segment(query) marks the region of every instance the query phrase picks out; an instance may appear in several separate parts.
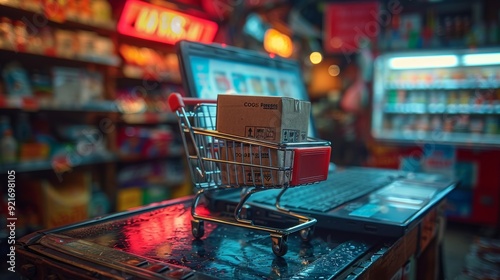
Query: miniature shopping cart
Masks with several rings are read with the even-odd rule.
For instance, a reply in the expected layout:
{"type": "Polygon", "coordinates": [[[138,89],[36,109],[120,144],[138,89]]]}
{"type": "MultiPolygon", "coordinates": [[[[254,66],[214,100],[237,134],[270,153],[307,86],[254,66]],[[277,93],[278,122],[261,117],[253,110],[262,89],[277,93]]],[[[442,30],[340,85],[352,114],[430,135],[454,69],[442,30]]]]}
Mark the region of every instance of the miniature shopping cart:
{"type": "Polygon", "coordinates": [[[294,213],[281,206],[280,199],[287,189],[295,186],[311,184],[326,179],[327,175],[331,149],[328,141],[310,139],[306,142],[281,144],[222,133],[215,130],[217,106],[215,100],[203,100],[192,98],[184,98],[175,93],[170,95],[168,101],[171,109],[177,114],[183,142],[192,179],[195,186],[198,190],[191,208],[192,219],[192,233],[195,238],[201,238],[204,234],[204,221],[214,222],[269,232],[272,240],[272,250],[278,257],[286,254],[288,247],[286,243],[289,234],[300,231],[300,237],[307,241],[312,235],[316,219],[294,213]],[[259,225],[245,215],[246,203],[253,193],[276,188],[282,189],[277,196],[275,204],[275,210],[297,222],[293,226],[286,228],[276,228],[259,225]],[[197,207],[203,194],[208,192],[235,188],[241,188],[241,199],[235,209],[233,217],[218,217],[197,213],[197,207]]]}

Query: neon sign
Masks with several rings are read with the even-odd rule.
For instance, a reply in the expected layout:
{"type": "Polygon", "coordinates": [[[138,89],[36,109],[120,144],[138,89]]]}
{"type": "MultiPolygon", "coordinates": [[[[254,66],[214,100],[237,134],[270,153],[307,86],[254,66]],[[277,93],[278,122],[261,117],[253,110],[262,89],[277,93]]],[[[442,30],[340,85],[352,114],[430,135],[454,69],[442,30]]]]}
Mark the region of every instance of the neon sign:
{"type": "Polygon", "coordinates": [[[170,44],[174,44],[178,41],[183,39],[208,43],[212,42],[216,33],[218,27],[216,23],[211,21],[188,15],[179,12],[140,1],[133,0],[126,3],[117,26],[118,32],[125,35],[170,44]]]}
{"type": "Polygon", "coordinates": [[[283,57],[290,57],[293,52],[293,45],[290,37],[274,29],[268,29],[264,36],[264,49],[268,52],[277,54],[283,57]]]}

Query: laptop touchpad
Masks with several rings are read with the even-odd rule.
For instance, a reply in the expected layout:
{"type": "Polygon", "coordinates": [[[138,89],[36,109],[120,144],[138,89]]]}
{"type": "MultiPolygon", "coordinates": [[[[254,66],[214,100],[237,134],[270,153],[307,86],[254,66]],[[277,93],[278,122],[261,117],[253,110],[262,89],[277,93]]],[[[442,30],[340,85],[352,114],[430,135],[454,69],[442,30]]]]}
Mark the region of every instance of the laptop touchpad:
{"type": "Polygon", "coordinates": [[[374,195],[378,198],[383,200],[404,202],[410,204],[420,204],[431,199],[436,193],[437,189],[435,188],[409,181],[402,180],[394,182],[387,186],[375,192],[374,195]]]}

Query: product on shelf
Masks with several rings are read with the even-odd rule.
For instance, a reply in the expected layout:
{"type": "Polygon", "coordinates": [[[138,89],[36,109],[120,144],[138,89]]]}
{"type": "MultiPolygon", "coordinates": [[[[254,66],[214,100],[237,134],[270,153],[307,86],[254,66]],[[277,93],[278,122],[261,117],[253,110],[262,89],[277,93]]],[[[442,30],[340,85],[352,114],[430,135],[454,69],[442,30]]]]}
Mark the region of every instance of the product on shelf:
{"type": "Polygon", "coordinates": [[[4,163],[12,163],[17,161],[17,158],[18,144],[15,138],[14,138],[12,130],[10,128],[6,129],[5,129],[0,140],[0,153],[1,151],[0,161],[4,163]]]}
{"type": "Polygon", "coordinates": [[[500,118],[493,116],[489,116],[486,118],[485,125],[485,133],[493,135],[494,134],[500,133],[499,126],[498,128],[499,124],[500,118]]]}
{"type": "Polygon", "coordinates": [[[6,66],[3,70],[3,79],[5,83],[7,93],[11,99],[19,99],[23,97],[32,97],[32,91],[30,82],[29,77],[25,69],[21,67],[19,63],[14,62],[6,66]]]}
{"type": "Polygon", "coordinates": [[[78,31],[75,35],[77,39],[78,45],[77,54],[82,57],[89,56],[93,55],[96,51],[95,42],[98,35],[96,32],[84,31],[78,31]]]}
{"type": "Polygon", "coordinates": [[[120,111],[127,114],[144,113],[166,113],[171,112],[170,108],[167,106],[168,102],[166,102],[168,96],[173,92],[182,92],[181,86],[176,86],[166,85],[158,83],[154,83],[153,86],[148,86],[148,90],[144,87],[140,86],[129,88],[120,89],[117,94],[116,102],[120,111]]]}
{"type": "Polygon", "coordinates": [[[41,0],[20,0],[16,1],[13,2],[19,2],[19,7],[23,9],[35,12],[41,12],[43,8],[43,1],[41,0]]]}
{"type": "Polygon", "coordinates": [[[107,24],[111,22],[112,22],[112,10],[111,6],[107,0],[93,0],[92,2],[91,0],[92,21],[97,24],[107,24]]]}
{"type": "Polygon", "coordinates": [[[65,173],[62,180],[32,180],[22,183],[26,191],[16,193],[20,205],[29,206],[29,211],[37,216],[42,228],[48,228],[66,225],[72,223],[79,222],[88,219],[88,206],[90,201],[91,191],[91,175],[87,172],[65,173]]]}
{"type": "Polygon", "coordinates": [[[89,218],[93,218],[97,217],[102,216],[109,213],[111,209],[110,208],[110,204],[109,199],[107,196],[101,189],[97,183],[93,183],[92,186],[92,191],[90,200],[88,206],[88,214],[89,218]]]}
{"type": "Polygon", "coordinates": [[[148,128],[127,126],[119,129],[117,138],[118,146],[120,153],[125,156],[139,156],[150,157],[165,156],[171,154],[171,146],[172,146],[174,137],[172,131],[166,127],[160,128],[148,128]]]}
{"type": "Polygon", "coordinates": [[[56,55],[60,57],[67,58],[74,58],[77,53],[77,44],[76,33],[72,31],[63,30],[59,29],[55,31],[56,55]]]}
{"type": "Polygon", "coordinates": [[[1,17],[0,20],[0,48],[5,49],[13,50],[15,47],[15,39],[14,28],[12,22],[9,18],[5,17],[1,17]]]}
{"type": "Polygon", "coordinates": [[[142,194],[142,189],[139,187],[128,187],[126,188],[118,189],[116,197],[116,211],[125,211],[130,209],[133,208],[141,206],[143,201],[142,194]]]}
{"type": "MultiPolygon", "coordinates": [[[[106,146],[106,136],[108,136],[96,127],[91,125],[81,125],[73,124],[71,125],[60,125],[56,126],[56,130],[59,137],[66,143],[70,143],[75,147],[71,149],[75,155],[81,158],[99,156],[103,156],[109,153],[106,146]]],[[[63,152],[67,152],[66,149],[62,149],[63,152]]]]}
{"type": "Polygon", "coordinates": [[[119,52],[126,64],[123,69],[125,77],[138,78],[144,78],[156,80],[166,80],[179,81],[180,79],[178,59],[175,53],[165,53],[145,47],[138,47],[126,44],[122,44],[119,48],[119,52]]]}
{"type": "Polygon", "coordinates": [[[15,51],[54,56],[71,59],[79,59],[93,62],[117,65],[119,60],[115,53],[115,47],[113,41],[109,38],[90,31],[73,31],[61,29],[55,29],[48,26],[37,27],[36,31],[29,32],[25,22],[21,21],[13,21],[3,16],[0,20],[0,49],[15,50],[15,51]]]}
{"type": "Polygon", "coordinates": [[[97,101],[103,100],[104,92],[104,87],[103,76],[98,72],[92,72],[77,68],[59,67],[53,67],[53,73],[54,99],[53,101],[54,105],[63,105],[82,106],[97,101]]]}
{"type": "Polygon", "coordinates": [[[40,30],[39,36],[38,34],[32,35],[35,37],[39,37],[41,42],[41,46],[40,49],[41,53],[50,56],[56,56],[56,41],[54,35],[53,29],[47,26],[43,26],[40,30]]]}
{"type": "Polygon", "coordinates": [[[21,51],[25,51],[28,41],[28,36],[26,28],[26,24],[22,21],[16,21],[14,25],[15,42],[16,50],[21,51]]]}
{"type": "Polygon", "coordinates": [[[117,193],[117,211],[125,210],[145,204],[160,201],[171,197],[172,189],[182,185],[185,179],[182,164],[178,161],[167,160],[169,161],[150,162],[130,165],[123,168],[117,174],[119,189],[117,193]]]}
{"type": "Polygon", "coordinates": [[[35,70],[31,75],[31,79],[33,94],[36,98],[38,102],[42,107],[50,105],[53,98],[53,94],[52,79],[49,73],[44,71],[35,70]]]}
{"type": "Polygon", "coordinates": [[[164,187],[166,186],[158,185],[154,185],[154,184],[144,189],[142,194],[142,205],[145,205],[169,199],[171,197],[170,190],[171,189],[164,187]]]}
{"type": "Polygon", "coordinates": [[[6,130],[11,129],[10,120],[10,118],[8,116],[0,115],[0,135],[4,135],[3,134],[6,130]]]}

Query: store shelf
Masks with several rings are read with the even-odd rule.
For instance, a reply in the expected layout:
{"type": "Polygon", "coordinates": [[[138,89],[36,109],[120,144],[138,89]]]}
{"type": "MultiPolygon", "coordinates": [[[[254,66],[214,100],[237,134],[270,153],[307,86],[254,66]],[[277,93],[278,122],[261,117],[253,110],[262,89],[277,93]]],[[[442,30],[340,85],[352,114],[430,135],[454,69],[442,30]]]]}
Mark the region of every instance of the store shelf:
{"type": "Polygon", "coordinates": [[[161,83],[166,83],[176,85],[182,85],[182,82],[180,78],[176,78],[171,75],[166,74],[162,76],[158,77],[153,77],[152,75],[132,74],[129,73],[128,75],[124,75],[116,78],[118,79],[120,83],[124,83],[126,84],[128,83],[137,85],[138,84],[147,82],[147,85],[152,85],[150,84],[156,82],[161,83]]]}
{"type": "Polygon", "coordinates": [[[27,10],[13,5],[8,3],[0,4],[1,14],[11,16],[9,17],[18,18],[33,24],[38,23],[34,28],[39,28],[43,26],[37,26],[46,21],[50,25],[67,29],[76,29],[92,31],[102,34],[110,34],[116,32],[116,24],[114,21],[106,22],[83,22],[85,21],[67,19],[62,22],[59,22],[54,20],[48,19],[42,10],[36,11],[27,10]]]}
{"type": "Polygon", "coordinates": [[[29,161],[23,162],[0,164],[0,171],[4,173],[9,170],[13,170],[17,173],[23,173],[54,170],[56,173],[57,168],[61,168],[63,164],[65,167],[70,169],[83,166],[95,165],[100,164],[117,161],[118,157],[116,155],[109,153],[107,154],[101,154],[99,155],[86,157],[77,155],[67,155],[66,157],[54,158],[51,160],[29,161]]]}
{"type": "Polygon", "coordinates": [[[462,104],[454,105],[432,104],[395,104],[393,105],[387,104],[384,109],[384,113],[391,114],[476,114],[485,115],[496,114],[500,114],[500,105],[466,105],[462,104]]]}
{"type": "Polygon", "coordinates": [[[118,157],[118,161],[122,163],[134,163],[144,161],[156,160],[167,159],[172,159],[179,158],[183,155],[184,151],[179,147],[180,148],[172,148],[170,153],[163,155],[119,155],[118,157]]]}
{"type": "Polygon", "coordinates": [[[74,154],[69,154],[63,157],[57,157],[50,160],[42,160],[21,162],[9,163],[0,163],[0,172],[4,173],[9,170],[13,170],[18,173],[24,173],[46,171],[52,170],[56,172],[61,169],[68,170],[79,167],[109,163],[122,163],[126,164],[157,160],[163,160],[178,159],[183,156],[183,150],[180,148],[173,148],[170,153],[162,155],[119,155],[110,153],[101,155],[87,157],[85,156],[81,156],[75,152],[74,154]]]}
{"type": "Polygon", "coordinates": [[[153,113],[145,112],[147,113],[128,114],[124,114],[122,118],[125,123],[128,124],[153,124],[170,123],[174,123],[178,120],[177,119],[176,115],[173,113],[153,113]]]}
{"type": "Polygon", "coordinates": [[[89,63],[99,65],[116,67],[120,66],[121,61],[119,57],[116,56],[112,57],[103,57],[97,56],[93,57],[89,56],[83,57],[75,56],[77,57],[63,57],[41,53],[33,53],[15,50],[9,49],[0,49],[0,55],[12,57],[14,54],[17,60],[22,60],[23,58],[27,61],[35,59],[42,61],[54,63],[57,62],[68,64],[87,64],[89,63]]]}
{"type": "Polygon", "coordinates": [[[378,140],[390,142],[394,142],[412,144],[420,143],[433,144],[431,143],[440,144],[450,144],[458,146],[473,146],[477,148],[483,147],[498,146],[500,142],[500,134],[460,133],[437,131],[425,131],[405,130],[401,131],[391,130],[382,130],[382,131],[375,133],[378,140]]]}
{"type": "Polygon", "coordinates": [[[34,98],[24,98],[26,99],[10,100],[4,100],[0,102],[0,109],[5,110],[19,110],[27,112],[37,112],[41,111],[48,112],[70,112],[74,113],[91,112],[101,112],[118,113],[120,112],[115,102],[111,101],[105,101],[89,103],[84,105],[72,105],[68,104],[64,105],[58,105],[40,104],[39,101],[34,98]]]}
{"type": "Polygon", "coordinates": [[[464,81],[466,82],[449,82],[426,84],[425,83],[419,84],[398,84],[388,85],[386,89],[389,90],[449,90],[472,89],[493,89],[500,88],[500,81],[485,81],[481,82],[475,81],[470,82],[464,81]]]}

